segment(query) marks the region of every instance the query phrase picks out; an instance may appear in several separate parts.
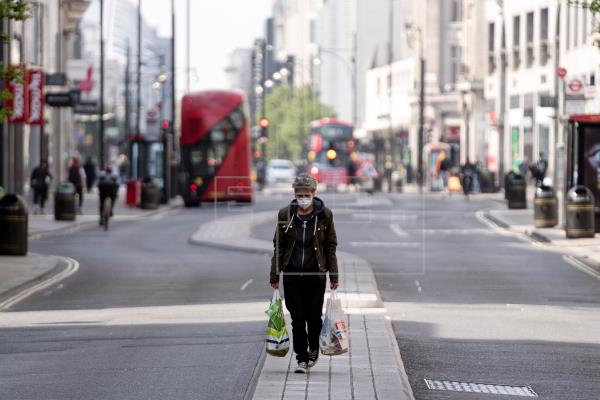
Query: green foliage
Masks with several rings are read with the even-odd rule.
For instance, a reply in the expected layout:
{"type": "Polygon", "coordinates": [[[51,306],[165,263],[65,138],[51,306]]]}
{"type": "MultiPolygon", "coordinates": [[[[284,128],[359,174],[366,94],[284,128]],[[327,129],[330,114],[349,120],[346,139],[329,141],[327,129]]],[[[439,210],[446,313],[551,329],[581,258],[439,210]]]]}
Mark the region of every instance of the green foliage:
{"type": "Polygon", "coordinates": [[[311,87],[294,88],[287,85],[282,85],[273,89],[266,99],[266,116],[270,122],[268,130],[269,140],[267,144],[267,159],[280,158],[299,160],[305,156],[307,141],[310,133],[309,122],[322,118],[335,117],[335,112],[332,107],[321,103],[311,87]]]}
{"type": "MultiPolygon", "coordinates": [[[[11,98],[11,93],[6,87],[8,82],[15,80],[20,81],[23,77],[23,69],[4,65],[0,62],[0,78],[2,89],[0,92],[0,123],[3,123],[8,116],[12,113],[4,106],[5,102],[11,98]]],[[[26,21],[30,16],[30,9],[33,2],[20,0],[0,0],[0,18],[15,21],[26,21]]],[[[0,32],[0,46],[10,43],[11,39],[8,33],[0,32]]]]}

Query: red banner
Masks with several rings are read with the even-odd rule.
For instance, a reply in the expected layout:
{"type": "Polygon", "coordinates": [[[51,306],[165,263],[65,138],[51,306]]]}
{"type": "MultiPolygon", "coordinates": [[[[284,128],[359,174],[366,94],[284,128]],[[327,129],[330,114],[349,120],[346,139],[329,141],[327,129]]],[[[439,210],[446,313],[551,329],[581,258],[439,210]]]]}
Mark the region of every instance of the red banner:
{"type": "MultiPolygon", "coordinates": [[[[6,100],[6,105],[7,109],[11,110],[11,114],[8,119],[10,123],[21,123],[25,122],[26,110],[25,83],[22,81],[13,80],[7,83],[7,88],[11,94],[11,99],[6,100]]],[[[21,69],[25,72],[25,68],[22,64],[21,66],[13,66],[14,69],[21,69]]]]}
{"type": "Polygon", "coordinates": [[[31,125],[42,125],[44,122],[44,72],[40,69],[31,69],[26,72],[25,78],[26,94],[25,92],[26,104],[26,114],[25,122],[31,125]]]}

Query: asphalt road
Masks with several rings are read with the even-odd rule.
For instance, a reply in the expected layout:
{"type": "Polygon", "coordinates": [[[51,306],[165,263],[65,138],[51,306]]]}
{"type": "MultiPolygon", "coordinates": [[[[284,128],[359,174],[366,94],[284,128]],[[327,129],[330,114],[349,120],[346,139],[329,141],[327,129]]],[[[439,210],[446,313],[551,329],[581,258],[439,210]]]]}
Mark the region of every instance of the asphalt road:
{"type": "MultiPolygon", "coordinates": [[[[390,196],[388,204],[376,203],[351,210],[334,207],[340,249],[360,255],[373,265],[381,294],[391,318],[413,391],[418,400],[459,399],[493,399],[507,396],[428,389],[425,379],[531,387],[542,399],[571,400],[600,400],[600,286],[597,280],[570,267],[558,254],[546,251],[516,237],[501,234],[476,218],[476,210],[501,206],[498,202],[480,200],[474,195],[469,202],[462,196],[447,197],[404,194],[390,196]]],[[[272,238],[273,226],[263,225],[255,228],[253,235],[267,240],[272,238]]]]}
{"type": "MultiPolygon", "coordinates": [[[[73,234],[42,238],[31,242],[32,252],[69,256],[81,262],[79,271],[70,278],[24,301],[0,318],[0,395],[0,399],[20,400],[121,399],[243,399],[263,349],[265,321],[264,314],[271,292],[266,283],[266,258],[256,255],[230,252],[190,245],[187,240],[203,221],[215,216],[216,211],[210,207],[191,210],[177,210],[139,222],[115,223],[107,234],[99,228],[84,229],[73,234]]],[[[228,212],[227,207],[220,206],[217,212],[228,212]]]]}

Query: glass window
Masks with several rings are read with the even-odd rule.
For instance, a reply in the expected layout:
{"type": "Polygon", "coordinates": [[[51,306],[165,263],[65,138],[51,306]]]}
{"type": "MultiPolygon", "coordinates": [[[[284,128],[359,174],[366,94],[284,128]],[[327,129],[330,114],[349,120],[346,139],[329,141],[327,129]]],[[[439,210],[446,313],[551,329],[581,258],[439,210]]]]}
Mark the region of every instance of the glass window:
{"type": "Polygon", "coordinates": [[[542,153],[547,156],[549,153],[549,130],[548,126],[542,125],[540,125],[539,128],[538,152],[538,153],[542,153]]]}
{"type": "Polygon", "coordinates": [[[530,44],[533,42],[534,38],[534,13],[532,12],[528,12],[530,13],[527,13],[526,21],[527,25],[527,43],[530,44]]]}
{"type": "Polygon", "coordinates": [[[514,16],[513,21],[513,46],[515,47],[519,47],[520,45],[520,16],[514,16]]]}
{"type": "Polygon", "coordinates": [[[456,83],[460,77],[461,69],[461,64],[462,60],[461,56],[462,50],[460,46],[451,46],[451,74],[450,79],[451,83],[456,83]]]}
{"type": "Polygon", "coordinates": [[[494,52],[495,46],[495,37],[494,35],[495,31],[495,27],[494,23],[489,23],[488,28],[488,49],[489,53],[494,52]]]}
{"type": "Polygon", "coordinates": [[[548,40],[548,8],[545,8],[541,10],[540,19],[540,39],[543,41],[548,40]]]}
{"type": "Polygon", "coordinates": [[[574,35],[574,47],[577,47],[579,44],[579,11],[580,11],[578,7],[577,6],[574,10],[574,22],[573,26],[574,32],[573,37],[574,35]]]}
{"type": "Polygon", "coordinates": [[[451,22],[457,22],[462,20],[462,0],[452,0],[451,3],[451,22]]]}

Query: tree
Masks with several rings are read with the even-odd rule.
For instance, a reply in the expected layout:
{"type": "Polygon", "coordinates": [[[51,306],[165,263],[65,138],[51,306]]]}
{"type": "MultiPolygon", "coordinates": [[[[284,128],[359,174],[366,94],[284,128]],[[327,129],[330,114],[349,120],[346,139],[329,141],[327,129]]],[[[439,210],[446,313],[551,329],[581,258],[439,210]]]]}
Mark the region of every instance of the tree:
{"type": "Polygon", "coordinates": [[[336,116],[332,107],[321,103],[311,87],[294,88],[287,85],[282,85],[275,88],[266,98],[266,116],[270,122],[268,130],[267,159],[280,158],[295,160],[299,160],[305,157],[308,138],[310,133],[309,128],[310,122],[317,119],[336,116]]]}
{"type": "MultiPolygon", "coordinates": [[[[5,65],[4,60],[0,60],[0,123],[3,123],[7,117],[11,115],[11,110],[7,109],[5,105],[6,101],[11,99],[12,95],[7,88],[7,83],[15,80],[20,81],[23,77],[23,69],[19,68],[15,68],[9,65],[5,65]]],[[[21,21],[27,20],[30,16],[29,12],[31,3],[30,1],[12,0],[0,0],[0,19],[4,20],[21,21]]],[[[11,39],[10,35],[5,32],[0,32],[0,47],[10,43],[11,39]]]]}
{"type": "MultiPolygon", "coordinates": [[[[596,17],[600,12],[600,0],[568,0],[568,4],[572,6],[579,7],[583,8],[585,10],[589,10],[596,17]]],[[[594,34],[596,35],[600,34],[600,24],[596,22],[594,28],[596,33],[594,34]]],[[[600,40],[596,38],[593,42],[595,46],[600,48],[600,40]]]]}

